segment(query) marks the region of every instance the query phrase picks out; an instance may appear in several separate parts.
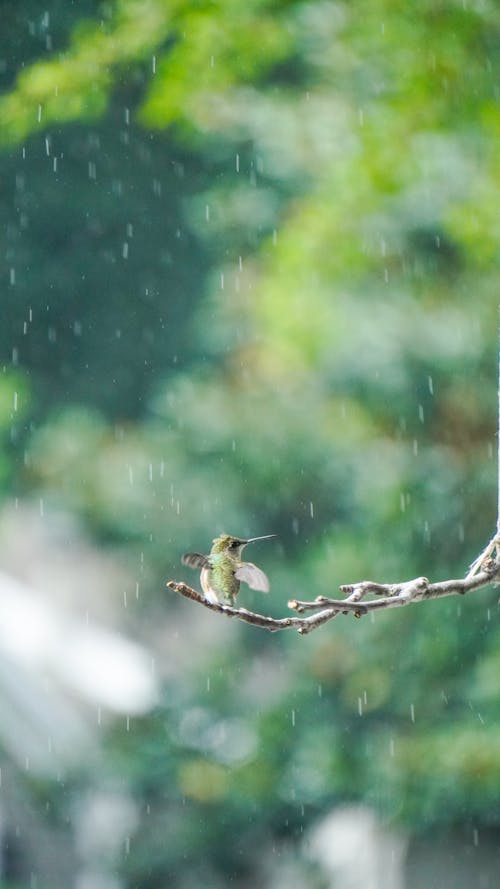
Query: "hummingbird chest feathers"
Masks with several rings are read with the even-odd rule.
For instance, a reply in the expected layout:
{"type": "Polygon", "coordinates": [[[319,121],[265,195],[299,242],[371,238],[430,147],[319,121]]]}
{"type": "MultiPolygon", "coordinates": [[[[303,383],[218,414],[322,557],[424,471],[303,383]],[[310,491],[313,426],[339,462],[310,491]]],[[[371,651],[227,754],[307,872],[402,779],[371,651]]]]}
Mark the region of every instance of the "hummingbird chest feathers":
{"type": "Polygon", "coordinates": [[[213,601],[224,602],[233,606],[240,587],[240,582],[235,575],[240,565],[238,561],[225,554],[219,553],[209,555],[208,560],[209,564],[202,569],[200,580],[206,597],[213,601]]]}

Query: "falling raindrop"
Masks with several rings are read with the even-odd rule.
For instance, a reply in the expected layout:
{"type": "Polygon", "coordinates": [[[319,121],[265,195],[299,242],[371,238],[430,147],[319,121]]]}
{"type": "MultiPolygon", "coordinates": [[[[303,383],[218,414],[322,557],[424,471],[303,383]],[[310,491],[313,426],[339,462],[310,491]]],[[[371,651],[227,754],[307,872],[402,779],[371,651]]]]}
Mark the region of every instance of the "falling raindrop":
{"type": "Polygon", "coordinates": [[[424,530],[423,534],[425,542],[429,544],[431,539],[431,535],[430,530],[429,523],[426,519],[424,522],[424,530]]]}

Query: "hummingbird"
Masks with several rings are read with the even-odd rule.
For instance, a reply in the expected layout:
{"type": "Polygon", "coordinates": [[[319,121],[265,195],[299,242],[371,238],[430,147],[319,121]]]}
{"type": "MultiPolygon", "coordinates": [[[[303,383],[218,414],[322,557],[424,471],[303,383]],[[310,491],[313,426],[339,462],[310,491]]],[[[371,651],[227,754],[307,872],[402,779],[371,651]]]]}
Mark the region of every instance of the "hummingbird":
{"type": "Polygon", "coordinates": [[[250,588],[264,592],[269,592],[269,581],[264,572],[253,563],[241,560],[242,551],[246,545],[257,540],[268,539],[277,535],[272,534],[248,539],[244,539],[223,533],[214,539],[210,553],[206,555],[198,553],[187,553],[182,556],[182,563],[196,569],[201,569],[200,581],[206,599],[213,603],[223,603],[234,606],[239,590],[241,581],[245,582],[250,588]]]}

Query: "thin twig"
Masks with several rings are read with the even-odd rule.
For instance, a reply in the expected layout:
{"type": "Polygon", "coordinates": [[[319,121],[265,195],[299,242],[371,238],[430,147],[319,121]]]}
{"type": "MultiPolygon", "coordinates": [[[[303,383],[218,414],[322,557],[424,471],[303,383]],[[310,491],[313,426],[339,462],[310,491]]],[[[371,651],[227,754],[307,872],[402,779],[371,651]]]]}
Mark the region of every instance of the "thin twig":
{"type": "Polygon", "coordinates": [[[302,635],[306,635],[339,615],[352,613],[358,618],[373,611],[403,606],[417,602],[453,595],[462,595],[491,583],[500,582],[500,560],[490,559],[484,563],[481,570],[463,579],[453,579],[432,583],[425,577],[419,577],[412,580],[394,584],[384,584],[372,581],[363,581],[339,587],[342,592],[348,594],[345,599],[332,599],[321,595],[312,601],[289,600],[288,607],[300,614],[310,611],[315,613],[307,617],[287,617],[278,619],[247,610],[209,601],[200,593],[183,583],[168,581],[167,586],[184,597],[192,600],[212,611],[237,619],[272,632],[288,629],[295,629],[302,635]],[[370,595],[376,597],[365,601],[365,597],[370,595]]]}
{"type": "Polygon", "coordinates": [[[472,578],[482,571],[485,564],[500,557],[500,532],[497,530],[495,534],[482,551],[472,563],[466,578],[472,578]]]}
{"type": "MultiPolygon", "coordinates": [[[[371,581],[364,581],[349,585],[344,585],[339,588],[342,592],[361,595],[374,594],[379,597],[368,601],[364,601],[360,607],[360,615],[372,611],[402,606],[430,599],[435,599],[457,594],[461,595],[484,586],[495,581],[500,571],[500,564],[494,561],[488,568],[464,579],[452,579],[431,584],[427,578],[421,577],[399,584],[382,584],[371,581]]],[[[336,600],[331,600],[326,597],[319,597],[311,602],[304,602],[293,600],[288,605],[299,613],[332,606],[337,609],[338,604],[336,600]]]]}

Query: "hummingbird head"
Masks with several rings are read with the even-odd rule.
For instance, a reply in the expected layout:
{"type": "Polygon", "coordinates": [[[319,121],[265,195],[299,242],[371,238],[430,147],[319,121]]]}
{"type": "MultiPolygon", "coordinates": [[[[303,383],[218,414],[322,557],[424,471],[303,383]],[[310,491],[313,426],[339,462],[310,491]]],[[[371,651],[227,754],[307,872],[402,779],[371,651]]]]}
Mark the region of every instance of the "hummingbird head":
{"type": "Polygon", "coordinates": [[[226,534],[221,534],[220,536],[214,539],[211,552],[216,553],[229,552],[233,557],[240,558],[244,547],[249,543],[259,540],[274,537],[274,534],[247,539],[243,539],[226,534]]]}

